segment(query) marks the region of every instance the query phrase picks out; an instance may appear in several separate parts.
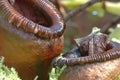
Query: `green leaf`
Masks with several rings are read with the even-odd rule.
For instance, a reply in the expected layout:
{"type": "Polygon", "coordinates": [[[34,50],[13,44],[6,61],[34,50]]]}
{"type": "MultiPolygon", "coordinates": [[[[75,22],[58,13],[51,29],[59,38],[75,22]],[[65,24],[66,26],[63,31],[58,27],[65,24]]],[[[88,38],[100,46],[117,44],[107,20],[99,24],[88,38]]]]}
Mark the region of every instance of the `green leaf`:
{"type": "MultiPolygon", "coordinates": [[[[63,5],[67,8],[71,10],[79,6],[84,4],[89,1],[91,0],[62,0],[60,1],[62,5],[63,5]]],[[[120,2],[115,2],[105,1],[105,3],[106,11],[113,14],[118,15],[120,15],[120,2]]],[[[103,8],[103,2],[100,2],[96,3],[93,5],[87,8],[88,11],[91,12],[96,11],[98,16],[101,17],[103,17],[105,12],[105,10],[103,8]]]]}
{"type": "Polygon", "coordinates": [[[8,68],[7,66],[3,65],[4,59],[3,57],[0,57],[0,80],[21,80],[18,75],[18,74],[15,70],[14,68],[8,68]]]}
{"type": "Polygon", "coordinates": [[[109,37],[111,39],[109,40],[115,41],[120,43],[120,24],[118,24],[116,28],[113,30],[112,31],[112,32],[109,37]]]}

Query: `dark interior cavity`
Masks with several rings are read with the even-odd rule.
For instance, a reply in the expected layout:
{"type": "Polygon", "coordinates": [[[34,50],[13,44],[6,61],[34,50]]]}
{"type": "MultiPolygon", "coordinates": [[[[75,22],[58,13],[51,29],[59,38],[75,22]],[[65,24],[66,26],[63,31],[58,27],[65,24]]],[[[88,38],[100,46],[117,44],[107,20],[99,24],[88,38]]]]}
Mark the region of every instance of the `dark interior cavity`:
{"type": "Polygon", "coordinates": [[[42,9],[37,7],[32,1],[33,0],[16,0],[12,3],[10,2],[13,7],[21,14],[25,17],[31,20],[37,24],[49,27],[52,25],[52,20],[51,19],[46,12],[42,9]]]}

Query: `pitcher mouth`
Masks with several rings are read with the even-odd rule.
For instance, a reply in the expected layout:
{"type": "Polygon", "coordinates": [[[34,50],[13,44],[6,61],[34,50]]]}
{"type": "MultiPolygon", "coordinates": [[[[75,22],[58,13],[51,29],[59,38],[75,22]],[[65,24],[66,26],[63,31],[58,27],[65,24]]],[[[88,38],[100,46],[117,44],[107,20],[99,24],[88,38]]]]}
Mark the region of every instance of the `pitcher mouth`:
{"type": "Polygon", "coordinates": [[[15,9],[16,10],[22,15],[35,23],[41,25],[48,27],[50,27],[53,23],[50,17],[46,12],[41,9],[43,8],[38,8],[37,5],[34,5],[36,4],[29,0],[16,0],[13,2],[9,0],[9,2],[15,9]]]}
{"type": "Polygon", "coordinates": [[[2,14],[8,21],[8,22],[13,24],[14,25],[18,28],[20,28],[24,30],[25,32],[32,33],[38,36],[38,37],[49,38],[56,38],[61,37],[63,33],[65,28],[63,20],[56,9],[51,3],[52,2],[50,2],[46,0],[1,0],[0,2],[0,6],[1,12],[2,10],[4,14],[2,14]]]}

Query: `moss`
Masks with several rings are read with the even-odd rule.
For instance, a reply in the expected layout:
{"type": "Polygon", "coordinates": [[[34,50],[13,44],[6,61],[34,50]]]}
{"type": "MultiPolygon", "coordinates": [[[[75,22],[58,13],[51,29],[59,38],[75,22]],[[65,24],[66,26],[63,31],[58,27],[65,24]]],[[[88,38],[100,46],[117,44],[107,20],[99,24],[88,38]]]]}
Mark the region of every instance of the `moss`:
{"type": "Polygon", "coordinates": [[[3,64],[4,60],[4,58],[2,57],[0,57],[0,80],[21,80],[18,75],[18,74],[15,70],[14,68],[9,68],[3,64]]]}

